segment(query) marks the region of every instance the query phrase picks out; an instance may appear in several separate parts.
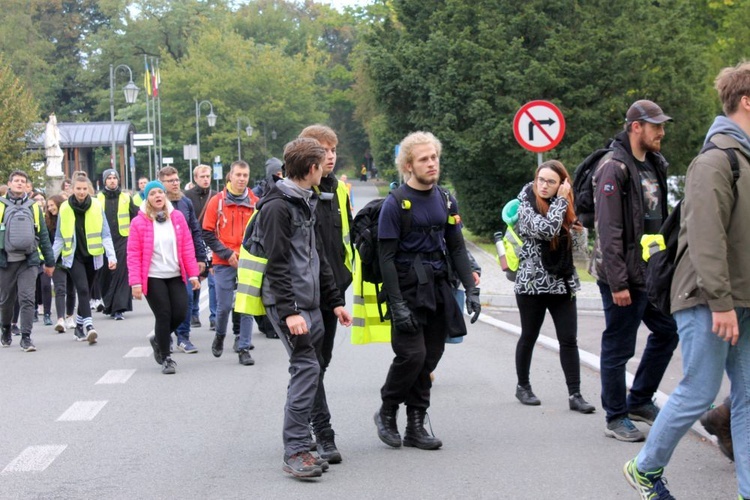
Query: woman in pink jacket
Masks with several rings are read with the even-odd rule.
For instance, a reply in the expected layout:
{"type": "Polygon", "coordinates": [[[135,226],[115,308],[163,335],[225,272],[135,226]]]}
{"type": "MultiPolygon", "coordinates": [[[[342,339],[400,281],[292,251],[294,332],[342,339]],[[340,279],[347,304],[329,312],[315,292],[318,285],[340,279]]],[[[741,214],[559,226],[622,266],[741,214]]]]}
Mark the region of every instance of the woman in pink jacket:
{"type": "Polygon", "coordinates": [[[198,266],[196,261],[193,242],[189,227],[182,213],[174,209],[167,199],[163,184],[158,181],[151,181],[146,185],[139,214],[131,223],[127,249],[127,261],[133,298],[140,300],[144,295],[155,316],[155,335],[150,338],[156,362],[162,366],[162,374],[175,374],[175,363],[170,356],[170,335],[184,319],[187,313],[187,296],[184,284],[189,280],[194,290],[200,287],[198,266]]]}

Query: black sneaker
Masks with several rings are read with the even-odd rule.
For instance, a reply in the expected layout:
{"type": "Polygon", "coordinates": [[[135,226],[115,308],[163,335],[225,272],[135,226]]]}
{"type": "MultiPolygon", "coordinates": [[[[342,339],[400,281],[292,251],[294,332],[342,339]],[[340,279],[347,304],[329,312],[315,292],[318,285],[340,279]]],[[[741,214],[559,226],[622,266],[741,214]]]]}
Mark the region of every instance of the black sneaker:
{"type": "Polygon", "coordinates": [[[27,352],[31,352],[36,351],[36,349],[33,343],[30,338],[30,335],[23,335],[20,342],[20,346],[23,351],[27,352]]]}
{"type": "Polygon", "coordinates": [[[21,334],[20,329],[17,324],[12,324],[11,327],[11,332],[13,336],[18,336],[21,334]]]}
{"type": "Polygon", "coordinates": [[[577,411],[584,414],[589,414],[595,412],[596,408],[585,400],[580,393],[576,393],[569,396],[569,406],[570,410],[577,411]]]}
{"type": "Polygon", "coordinates": [[[290,456],[284,456],[283,465],[283,471],[291,474],[297,478],[321,477],[323,471],[321,465],[318,465],[317,459],[308,452],[305,451],[296,453],[290,456]]]}
{"type": "Polygon", "coordinates": [[[75,340],[81,342],[86,340],[86,334],[84,333],[83,326],[82,324],[76,324],[74,332],[75,340]]]}
{"type": "Polygon", "coordinates": [[[200,319],[198,316],[192,316],[191,319],[191,327],[193,327],[197,328],[202,326],[200,319]]]}
{"type": "Polygon", "coordinates": [[[216,327],[216,323],[214,319],[210,319],[209,322],[209,330],[214,331],[215,331],[216,327]]]}
{"type": "Polygon", "coordinates": [[[172,357],[169,357],[165,358],[162,364],[162,373],[165,374],[174,374],[176,371],[176,363],[170,358],[172,357]]]}
{"type": "Polygon", "coordinates": [[[645,440],[644,434],[632,423],[631,419],[626,416],[621,416],[607,423],[605,429],[605,436],[614,438],[620,441],[629,442],[641,442],[645,440]]]}
{"type": "Polygon", "coordinates": [[[223,348],[225,337],[225,335],[220,335],[216,334],[214,338],[212,345],[212,353],[216,358],[220,357],[223,353],[223,348]]]}
{"type": "Polygon", "coordinates": [[[153,351],[154,358],[157,364],[162,365],[164,361],[164,359],[160,351],[155,335],[149,336],[149,341],[152,347],[153,351]]]}
{"type": "Polygon", "coordinates": [[[652,401],[643,405],[629,409],[628,415],[630,420],[644,422],[652,426],[659,413],[659,408],[652,401]]]}
{"type": "Polygon", "coordinates": [[[116,312],[118,313],[114,313],[113,317],[116,321],[120,321],[124,320],[124,317],[122,312],[116,312]]]}
{"type": "Polygon", "coordinates": [[[3,347],[8,347],[11,345],[12,341],[11,329],[10,326],[3,326],[2,328],[2,332],[0,338],[0,343],[1,343],[3,347]]]}
{"type": "Polygon", "coordinates": [[[239,345],[239,335],[235,335],[235,336],[233,344],[233,350],[235,353],[239,353],[240,352],[239,345]]]}
{"type": "Polygon", "coordinates": [[[336,446],[334,438],[335,432],[331,429],[330,429],[316,433],[317,445],[317,451],[320,458],[332,464],[337,464],[342,462],[342,457],[336,446]]]}
{"type": "Polygon", "coordinates": [[[246,366],[254,365],[256,363],[255,362],[251,356],[249,350],[247,349],[243,349],[239,351],[239,363],[246,366]]]}
{"type": "Polygon", "coordinates": [[[85,328],[86,335],[85,340],[91,345],[96,343],[97,341],[98,334],[94,328],[93,325],[87,325],[85,328]]]}
{"type": "Polygon", "coordinates": [[[527,405],[536,406],[541,405],[541,402],[536,396],[533,392],[530,386],[528,388],[517,385],[516,393],[516,397],[522,404],[527,405]]]}

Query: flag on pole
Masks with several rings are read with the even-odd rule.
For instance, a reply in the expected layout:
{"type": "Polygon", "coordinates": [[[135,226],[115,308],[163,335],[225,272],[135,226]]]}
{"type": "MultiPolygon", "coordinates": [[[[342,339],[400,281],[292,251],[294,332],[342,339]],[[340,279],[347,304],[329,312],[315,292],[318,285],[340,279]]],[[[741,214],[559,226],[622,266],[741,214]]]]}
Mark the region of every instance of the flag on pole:
{"type": "Polygon", "coordinates": [[[151,61],[151,66],[153,70],[151,75],[153,92],[154,97],[158,99],[158,80],[157,76],[158,68],[158,58],[155,63],[153,57],[151,61]]]}
{"type": "Polygon", "coordinates": [[[145,65],[144,86],[148,96],[150,97],[152,94],[151,80],[151,76],[149,70],[148,62],[144,61],[145,65]]]}

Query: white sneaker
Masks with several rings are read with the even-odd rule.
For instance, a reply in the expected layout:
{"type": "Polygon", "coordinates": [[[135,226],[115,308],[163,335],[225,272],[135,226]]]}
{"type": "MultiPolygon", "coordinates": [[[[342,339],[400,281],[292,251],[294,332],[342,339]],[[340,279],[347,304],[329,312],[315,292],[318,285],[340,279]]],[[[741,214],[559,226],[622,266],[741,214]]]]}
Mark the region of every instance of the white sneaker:
{"type": "Polygon", "coordinates": [[[75,319],[73,315],[69,316],[65,319],[65,325],[67,329],[75,329],[76,325],[75,319]]]}
{"type": "Polygon", "coordinates": [[[66,324],[64,318],[58,318],[57,322],[54,328],[56,332],[60,333],[64,332],[66,328],[66,324]]]}

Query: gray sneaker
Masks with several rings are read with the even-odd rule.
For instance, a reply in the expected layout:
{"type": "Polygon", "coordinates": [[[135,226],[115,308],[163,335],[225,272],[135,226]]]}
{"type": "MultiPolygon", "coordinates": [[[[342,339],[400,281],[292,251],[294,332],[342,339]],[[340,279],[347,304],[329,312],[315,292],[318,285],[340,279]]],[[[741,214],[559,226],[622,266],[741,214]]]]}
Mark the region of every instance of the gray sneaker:
{"type": "Polygon", "coordinates": [[[30,336],[28,335],[23,335],[20,342],[20,346],[23,351],[27,352],[31,352],[36,351],[36,348],[31,340],[30,336]]]}
{"type": "Polygon", "coordinates": [[[640,442],[645,440],[644,434],[640,431],[637,428],[627,416],[623,416],[617,418],[606,424],[605,431],[605,436],[614,438],[621,441],[628,442],[640,442]]]}
{"type": "Polygon", "coordinates": [[[633,421],[637,421],[644,422],[652,426],[661,409],[652,402],[633,408],[629,409],[629,418],[633,421]]]}

